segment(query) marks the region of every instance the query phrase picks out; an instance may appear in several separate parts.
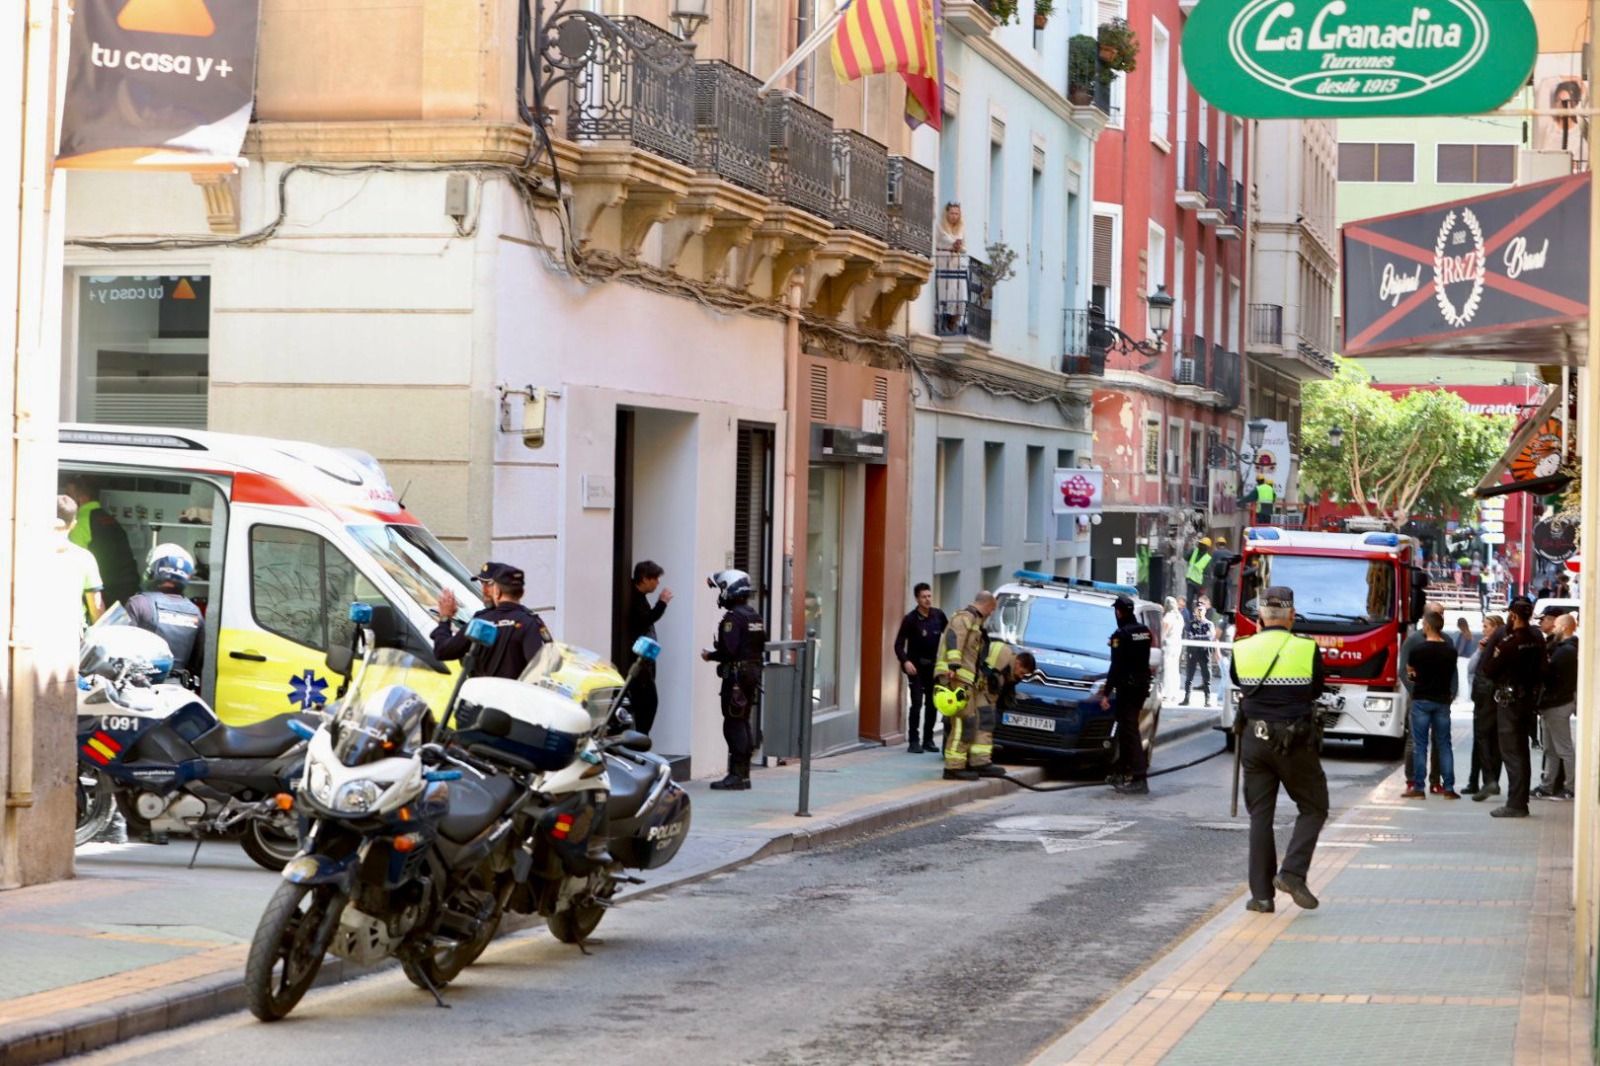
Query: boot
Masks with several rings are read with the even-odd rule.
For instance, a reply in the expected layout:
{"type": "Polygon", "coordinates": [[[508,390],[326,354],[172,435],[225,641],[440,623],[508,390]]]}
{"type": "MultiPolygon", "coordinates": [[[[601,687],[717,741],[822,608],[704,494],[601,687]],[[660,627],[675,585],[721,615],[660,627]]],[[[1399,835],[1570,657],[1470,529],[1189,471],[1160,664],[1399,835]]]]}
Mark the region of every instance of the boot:
{"type": "Polygon", "coordinates": [[[907,751],[912,754],[922,754],[924,749],[922,745],[914,736],[909,740],[907,751]]]}
{"type": "Polygon", "coordinates": [[[979,777],[997,778],[1007,776],[1004,767],[991,763],[969,768],[979,777]]]}
{"type": "Polygon", "coordinates": [[[973,781],[977,780],[979,775],[973,770],[962,768],[956,768],[946,767],[943,772],[943,780],[950,780],[973,781]]]}
{"type": "Polygon", "coordinates": [[[728,768],[725,777],[712,783],[709,787],[713,790],[743,790],[749,787],[748,782],[737,773],[738,762],[731,754],[728,760],[728,768]]]}

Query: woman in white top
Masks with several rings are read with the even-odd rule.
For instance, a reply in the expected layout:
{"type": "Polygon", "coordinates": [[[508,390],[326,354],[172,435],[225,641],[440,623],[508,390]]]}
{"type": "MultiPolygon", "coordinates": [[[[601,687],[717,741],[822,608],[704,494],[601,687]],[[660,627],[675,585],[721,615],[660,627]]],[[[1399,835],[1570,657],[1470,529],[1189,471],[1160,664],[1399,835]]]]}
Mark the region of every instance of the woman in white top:
{"type": "Polygon", "coordinates": [[[1173,699],[1180,686],[1181,639],[1185,623],[1176,599],[1170,596],[1165,598],[1161,626],[1161,643],[1163,651],[1162,682],[1162,691],[1165,699],[1173,699]]]}
{"type": "Polygon", "coordinates": [[[938,277],[936,284],[940,333],[963,332],[966,295],[966,257],[964,239],[964,226],[961,205],[953,201],[945,204],[936,229],[936,270],[938,277]]]}

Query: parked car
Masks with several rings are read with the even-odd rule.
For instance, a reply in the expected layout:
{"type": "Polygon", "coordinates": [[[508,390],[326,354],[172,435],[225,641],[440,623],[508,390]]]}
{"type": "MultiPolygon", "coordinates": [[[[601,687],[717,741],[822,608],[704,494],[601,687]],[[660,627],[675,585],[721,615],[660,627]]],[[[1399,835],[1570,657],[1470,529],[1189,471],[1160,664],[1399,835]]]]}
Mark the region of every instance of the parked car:
{"type": "Polygon", "coordinates": [[[1152,630],[1151,693],[1141,713],[1139,742],[1151,751],[1161,714],[1160,675],[1160,605],[1140,599],[1132,586],[1018,571],[1015,581],[996,590],[997,606],[987,625],[992,636],[1034,653],[1039,669],[1035,676],[1018,684],[1014,700],[1001,709],[995,733],[996,751],[1065,763],[1116,764],[1124,738],[1116,736],[1114,715],[1093,697],[1108,673],[1110,662],[1109,638],[1117,627],[1113,604],[1118,595],[1133,597],[1138,618],[1152,630]]]}

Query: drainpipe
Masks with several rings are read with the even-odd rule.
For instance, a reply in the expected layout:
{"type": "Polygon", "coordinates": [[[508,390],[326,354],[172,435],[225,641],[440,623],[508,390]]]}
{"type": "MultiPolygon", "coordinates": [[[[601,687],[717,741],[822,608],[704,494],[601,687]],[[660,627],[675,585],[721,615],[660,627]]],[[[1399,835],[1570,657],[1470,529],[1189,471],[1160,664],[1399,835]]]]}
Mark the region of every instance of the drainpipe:
{"type": "Polygon", "coordinates": [[[803,273],[797,272],[790,277],[785,298],[786,312],[784,341],[785,359],[785,388],[784,405],[787,423],[787,445],[784,450],[784,515],[783,544],[784,576],[783,629],[791,634],[788,639],[800,639],[804,632],[800,614],[803,609],[796,597],[795,590],[799,577],[795,535],[797,503],[797,456],[803,447],[809,455],[809,436],[802,440],[800,368],[801,341],[800,334],[801,312],[804,296],[803,273]]]}

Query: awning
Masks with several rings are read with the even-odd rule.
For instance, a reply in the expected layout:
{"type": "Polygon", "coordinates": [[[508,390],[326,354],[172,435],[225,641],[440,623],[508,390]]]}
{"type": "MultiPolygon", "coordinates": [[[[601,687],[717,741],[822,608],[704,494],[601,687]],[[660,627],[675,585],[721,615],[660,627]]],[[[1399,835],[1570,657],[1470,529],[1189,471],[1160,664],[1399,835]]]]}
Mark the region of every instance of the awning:
{"type": "Polygon", "coordinates": [[[1512,435],[1508,448],[1489,470],[1474,491],[1476,497],[1485,498],[1519,492],[1545,494],[1565,488],[1572,480],[1572,474],[1563,471],[1563,458],[1566,453],[1562,422],[1557,410],[1563,390],[1554,386],[1535,414],[1523,422],[1512,435]],[[1513,481],[1501,482],[1509,471],[1513,481]]]}
{"type": "Polygon", "coordinates": [[[1589,249],[1588,173],[1347,224],[1342,231],[1343,354],[1351,356],[1399,356],[1478,357],[1546,364],[1582,365],[1586,352],[1589,249]]]}

